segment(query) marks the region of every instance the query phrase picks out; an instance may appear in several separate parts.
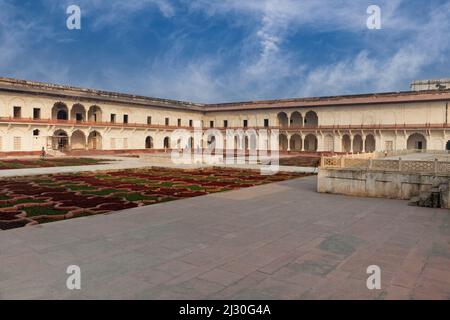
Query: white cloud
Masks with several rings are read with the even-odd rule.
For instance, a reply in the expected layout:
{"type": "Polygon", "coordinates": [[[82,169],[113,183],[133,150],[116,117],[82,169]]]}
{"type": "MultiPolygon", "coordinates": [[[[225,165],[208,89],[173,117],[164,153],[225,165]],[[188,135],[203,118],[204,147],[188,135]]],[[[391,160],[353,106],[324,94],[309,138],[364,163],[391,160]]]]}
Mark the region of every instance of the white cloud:
{"type": "Polygon", "coordinates": [[[383,91],[408,90],[407,84],[419,77],[425,68],[447,60],[450,47],[450,39],[447,33],[450,27],[450,4],[446,4],[431,11],[426,23],[416,27],[417,32],[409,34],[405,40],[398,46],[394,43],[387,42],[388,45],[392,45],[395,49],[392,54],[385,57],[370,57],[367,50],[362,51],[353,59],[346,59],[335,64],[322,66],[310,71],[306,76],[305,85],[299,88],[298,95],[322,95],[324,90],[328,93],[337,94],[359,91],[383,91]]]}
{"type": "MultiPolygon", "coordinates": [[[[112,65],[106,69],[82,71],[84,78],[74,80],[70,67],[65,61],[44,59],[51,49],[43,39],[51,39],[53,30],[43,27],[42,21],[18,19],[18,9],[0,1],[0,68],[23,78],[69,83],[78,83],[82,85],[199,102],[219,102],[223,101],[338,94],[406,89],[409,81],[421,76],[428,67],[448,61],[449,39],[447,32],[450,26],[450,4],[445,4],[430,10],[424,8],[420,17],[410,17],[401,5],[408,2],[397,0],[377,0],[382,9],[383,38],[375,36],[377,31],[366,31],[366,4],[352,0],[301,0],[198,0],[178,2],[179,8],[170,0],[109,0],[78,0],[82,13],[92,17],[97,29],[117,26],[117,32],[132,24],[133,16],[151,8],[175,22],[179,20],[188,21],[191,13],[200,13],[212,20],[219,17],[229,22],[229,27],[246,31],[235,45],[204,52],[194,56],[185,56],[185,49],[190,47],[192,38],[186,35],[185,25],[181,24],[176,32],[167,35],[165,53],[149,53],[149,61],[141,66],[139,72],[130,72],[125,65],[112,65]],[[338,52],[332,59],[310,65],[305,48],[299,45],[289,46],[291,38],[300,31],[321,38],[323,34],[349,35],[364,45],[359,51],[338,52]],[[230,56],[239,57],[230,63],[230,56]]],[[[53,8],[61,9],[61,3],[45,0],[53,8]]],[[[69,37],[60,41],[73,41],[69,37]]]]}
{"type": "Polygon", "coordinates": [[[176,9],[169,0],[87,0],[78,0],[76,4],[80,6],[83,15],[84,14],[91,17],[95,17],[94,27],[101,29],[107,27],[113,27],[122,28],[126,25],[129,25],[132,20],[132,15],[137,14],[148,8],[157,7],[161,14],[167,18],[173,17],[176,13],[176,9]]]}
{"type": "Polygon", "coordinates": [[[63,80],[64,78],[58,77],[66,68],[54,60],[47,66],[42,65],[42,60],[39,59],[38,54],[35,49],[40,43],[44,42],[53,36],[54,32],[48,27],[37,17],[27,16],[15,6],[1,0],[0,5],[0,69],[5,73],[1,76],[11,76],[37,80],[44,75],[46,79],[63,80]]]}

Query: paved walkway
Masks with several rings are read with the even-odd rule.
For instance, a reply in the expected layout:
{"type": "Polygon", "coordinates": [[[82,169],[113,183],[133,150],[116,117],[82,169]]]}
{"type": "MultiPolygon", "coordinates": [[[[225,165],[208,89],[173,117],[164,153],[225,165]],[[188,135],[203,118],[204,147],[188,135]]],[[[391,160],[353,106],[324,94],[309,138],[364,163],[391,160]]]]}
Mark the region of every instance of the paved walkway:
{"type": "Polygon", "coordinates": [[[342,299],[380,299],[403,298],[450,299],[450,216],[447,210],[429,209],[407,206],[405,201],[378,199],[368,199],[316,193],[314,176],[279,183],[133,209],[112,214],[95,216],[0,232],[0,298],[113,299],[342,299]],[[81,290],[70,291],[66,287],[66,267],[77,264],[81,269],[81,290]],[[381,268],[381,290],[368,290],[366,286],[366,267],[376,264],[381,268]]]}
{"type": "Polygon", "coordinates": [[[100,156],[86,156],[82,158],[97,158],[109,160],[115,160],[108,163],[95,165],[73,166],[49,167],[20,169],[0,170],[0,177],[28,176],[33,175],[53,174],[62,173],[73,173],[85,171],[119,170],[123,169],[140,168],[145,167],[150,165],[139,160],[138,158],[116,157],[100,156]]]}
{"type": "MultiPolygon", "coordinates": [[[[154,158],[148,160],[144,159],[129,157],[94,156],[83,156],[83,158],[96,158],[110,160],[115,160],[104,164],[77,166],[47,167],[39,168],[15,169],[5,170],[0,170],[0,177],[28,176],[35,175],[66,173],[73,173],[91,171],[119,170],[150,167],[153,166],[174,168],[183,169],[189,169],[207,167],[211,167],[211,165],[205,165],[195,164],[187,165],[174,164],[168,159],[161,158],[161,160],[154,158]]],[[[279,171],[290,172],[313,173],[317,173],[318,168],[285,166],[279,166],[279,171]]],[[[233,168],[250,169],[257,170],[261,169],[261,165],[251,165],[245,164],[237,165],[228,165],[225,167],[233,168]]]]}

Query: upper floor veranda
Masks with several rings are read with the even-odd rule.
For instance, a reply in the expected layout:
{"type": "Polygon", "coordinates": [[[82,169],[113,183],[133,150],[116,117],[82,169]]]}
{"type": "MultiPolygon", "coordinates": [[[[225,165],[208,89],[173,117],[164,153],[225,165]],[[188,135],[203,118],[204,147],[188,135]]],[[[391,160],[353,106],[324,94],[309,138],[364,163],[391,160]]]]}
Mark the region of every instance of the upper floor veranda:
{"type": "Polygon", "coordinates": [[[353,129],[388,130],[415,129],[449,129],[449,112],[450,90],[432,91],[417,91],[332,97],[277,100],[233,103],[217,104],[200,104],[171,100],[159,99],[34,82],[0,78],[0,124],[16,125],[20,124],[133,128],[174,130],[179,128],[190,129],[197,127],[223,129],[232,128],[279,129],[285,131],[305,131],[353,129]]]}

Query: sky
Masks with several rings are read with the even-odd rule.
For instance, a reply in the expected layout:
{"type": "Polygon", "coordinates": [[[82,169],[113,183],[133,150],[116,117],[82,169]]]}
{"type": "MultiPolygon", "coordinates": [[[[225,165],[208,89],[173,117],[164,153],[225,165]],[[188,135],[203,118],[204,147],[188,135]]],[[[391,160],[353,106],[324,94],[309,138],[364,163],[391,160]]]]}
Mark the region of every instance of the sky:
{"type": "Polygon", "coordinates": [[[39,81],[202,103],[208,103],[399,91],[409,90],[410,81],[420,79],[450,78],[450,1],[442,0],[182,0],[0,0],[0,76],[39,81]],[[68,5],[77,5],[81,10],[81,30],[68,30],[66,23],[69,16],[66,12],[68,5]],[[371,5],[377,5],[381,11],[381,29],[369,29],[366,22],[370,15],[366,9],[371,5]]]}

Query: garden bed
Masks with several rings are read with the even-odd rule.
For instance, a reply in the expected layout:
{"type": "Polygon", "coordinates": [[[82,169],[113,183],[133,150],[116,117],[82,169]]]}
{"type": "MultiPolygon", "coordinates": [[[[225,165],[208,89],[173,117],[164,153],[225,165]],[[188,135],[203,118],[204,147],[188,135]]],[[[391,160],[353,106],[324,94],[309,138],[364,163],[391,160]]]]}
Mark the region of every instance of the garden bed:
{"type": "Polygon", "coordinates": [[[4,230],[31,225],[121,210],[158,203],[222,192],[280,181],[301,177],[306,174],[294,173],[279,173],[275,175],[267,176],[261,175],[259,171],[222,168],[213,168],[189,170],[162,168],[136,169],[97,173],[93,172],[84,172],[73,174],[61,174],[11,178],[0,179],[0,230],[4,230]]]}
{"type": "Polygon", "coordinates": [[[33,168],[52,167],[75,166],[93,165],[104,164],[115,160],[102,159],[84,158],[47,158],[45,159],[0,159],[0,170],[17,169],[33,168]]]}

